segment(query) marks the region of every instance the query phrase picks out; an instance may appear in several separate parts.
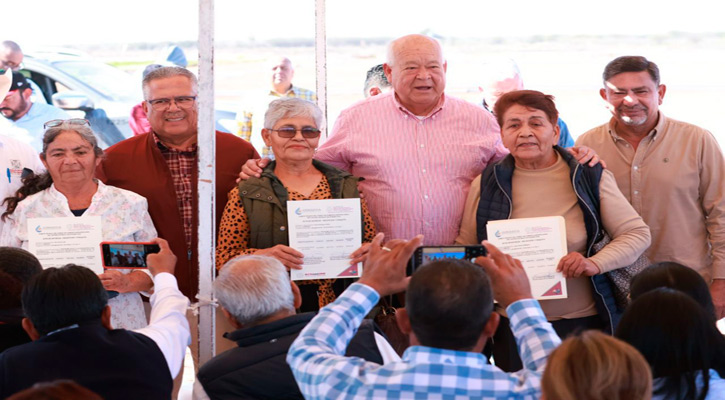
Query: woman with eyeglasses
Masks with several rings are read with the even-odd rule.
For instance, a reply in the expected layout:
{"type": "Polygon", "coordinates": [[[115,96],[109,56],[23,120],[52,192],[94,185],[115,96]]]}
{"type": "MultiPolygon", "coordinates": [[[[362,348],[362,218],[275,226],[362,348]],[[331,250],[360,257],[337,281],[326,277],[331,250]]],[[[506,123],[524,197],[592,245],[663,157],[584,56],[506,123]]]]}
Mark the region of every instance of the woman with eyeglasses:
{"type": "MultiPolygon", "coordinates": [[[[14,197],[5,198],[7,209],[2,218],[6,221],[0,239],[0,245],[27,248],[29,244],[28,218],[40,218],[98,216],[102,217],[102,241],[124,241],[147,242],[158,236],[147,210],[147,199],[132,192],[104,184],[95,178],[95,170],[103,154],[88,121],[83,119],[53,120],[46,123],[41,158],[47,172],[26,178],[14,197]]],[[[146,271],[109,270],[99,276],[106,290],[120,293],[108,301],[111,311],[111,323],[114,328],[137,329],[147,325],[144,309],[139,292],[151,290],[153,283],[150,275],[146,271]]]]}
{"type": "MultiPolygon", "coordinates": [[[[265,144],[273,149],[275,159],[264,170],[260,178],[252,178],[242,182],[230,192],[220,225],[216,253],[216,264],[219,269],[229,260],[238,255],[245,254],[267,255],[276,258],[289,269],[303,269],[303,253],[288,246],[286,200],[310,200],[360,197],[357,184],[360,179],[344,171],[313,159],[324,123],[322,112],[314,103],[296,98],[283,98],[271,102],[266,113],[262,133],[265,144]]],[[[302,311],[315,310],[333,301],[344,288],[345,280],[311,280],[298,282],[302,296],[302,311]]],[[[361,199],[363,222],[363,242],[371,242],[376,230],[365,201],[361,199]]],[[[365,244],[354,255],[351,263],[361,261],[366,248],[365,244]]]]}

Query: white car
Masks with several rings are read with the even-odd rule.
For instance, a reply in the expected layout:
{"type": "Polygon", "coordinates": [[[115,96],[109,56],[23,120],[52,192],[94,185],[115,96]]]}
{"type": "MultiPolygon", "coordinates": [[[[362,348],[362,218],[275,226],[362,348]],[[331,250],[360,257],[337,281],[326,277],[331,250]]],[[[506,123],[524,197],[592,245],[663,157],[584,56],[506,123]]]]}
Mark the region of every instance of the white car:
{"type": "MultiPolygon", "coordinates": [[[[117,68],[71,51],[55,51],[25,54],[22,72],[35,83],[42,93],[42,99],[36,92],[34,101],[43,101],[65,110],[75,117],[89,119],[99,139],[99,146],[105,148],[133,135],[129,124],[130,110],[143,99],[140,77],[135,77],[117,68]]],[[[228,132],[236,125],[234,112],[217,110],[215,114],[217,130],[228,132]]]]}

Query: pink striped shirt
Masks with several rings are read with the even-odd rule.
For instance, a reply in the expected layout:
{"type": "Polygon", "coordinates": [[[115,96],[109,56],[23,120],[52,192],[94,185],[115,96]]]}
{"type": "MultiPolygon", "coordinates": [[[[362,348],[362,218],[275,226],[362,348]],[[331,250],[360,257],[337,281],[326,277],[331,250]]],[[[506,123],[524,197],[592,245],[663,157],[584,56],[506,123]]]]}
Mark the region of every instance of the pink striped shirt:
{"type": "Polygon", "coordinates": [[[498,160],[508,153],[501,142],[498,124],[490,113],[479,106],[445,95],[440,106],[427,117],[419,118],[404,108],[397,100],[392,91],[360,102],[343,111],[337,119],[330,137],[319,149],[315,158],[366,179],[359,184],[379,231],[384,232],[387,239],[409,239],[422,232],[426,245],[452,245],[459,231],[465,200],[472,180],[491,162],[498,160]]]}

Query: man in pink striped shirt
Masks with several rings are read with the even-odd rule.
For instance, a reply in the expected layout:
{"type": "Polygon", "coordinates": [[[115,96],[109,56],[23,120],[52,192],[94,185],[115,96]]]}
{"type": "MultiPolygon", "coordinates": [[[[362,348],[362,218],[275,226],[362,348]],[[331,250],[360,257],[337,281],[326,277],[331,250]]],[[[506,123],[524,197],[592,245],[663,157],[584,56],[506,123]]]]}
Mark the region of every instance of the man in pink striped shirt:
{"type": "MultiPolygon", "coordinates": [[[[315,158],[364,178],[359,185],[378,228],[389,239],[409,239],[423,233],[425,245],[452,245],[459,231],[465,201],[471,182],[487,165],[500,159],[508,153],[501,143],[500,129],[493,115],[477,105],[444,94],[447,64],[443,57],[441,46],[434,38],[415,34],[399,38],[389,43],[384,71],[394,91],[366,99],[344,110],[337,119],[330,137],[319,149],[315,158]]],[[[261,169],[251,160],[246,163],[243,174],[259,176],[261,169]]]]}

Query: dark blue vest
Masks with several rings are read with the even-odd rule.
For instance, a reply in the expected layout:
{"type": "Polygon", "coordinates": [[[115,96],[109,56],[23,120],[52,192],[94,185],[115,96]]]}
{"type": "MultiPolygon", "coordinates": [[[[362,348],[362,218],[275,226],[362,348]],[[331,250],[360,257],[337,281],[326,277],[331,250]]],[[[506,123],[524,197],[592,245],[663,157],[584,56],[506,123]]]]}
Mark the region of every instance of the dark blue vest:
{"type": "MultiPolygon", "coordinates": [[[[515,167],[513,156],[509,155],[499,162],[487,166],[481,177],[481,195],[476,216],[478,241],[487,239],[486,224],[491,221],[511,218],[512,198],[512,178],[515,167]]],[[[570,177],[580,206],[582,210],[587,234],[587,258],[595,254],[594,244],[603,238],[603,230],[599,209],[599,184],[603,170],[600,164],[593,167],[579,164],[568,152],[559,146],[554,146],[570,168],[570,177]]],[[[608,332],[612,334],[621,316],[621,310],[617,310],[611,282],[605,274],[599,274],[591,277],[594,289],[597,311],[604,321],[608,332]]]]}

